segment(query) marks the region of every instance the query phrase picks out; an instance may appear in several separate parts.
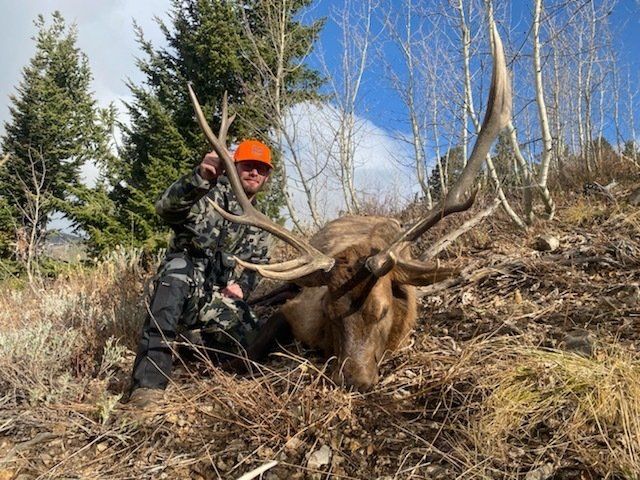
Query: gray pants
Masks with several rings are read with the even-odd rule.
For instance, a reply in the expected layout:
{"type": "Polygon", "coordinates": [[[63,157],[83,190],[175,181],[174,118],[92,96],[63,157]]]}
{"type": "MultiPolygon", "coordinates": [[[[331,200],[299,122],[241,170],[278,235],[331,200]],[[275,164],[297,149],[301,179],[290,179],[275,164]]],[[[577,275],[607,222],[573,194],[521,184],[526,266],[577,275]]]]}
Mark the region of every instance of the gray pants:
{"type": "Polygon", "coordinates": [[[257,335],[260,325],[257,318],[245,301],[226,297],[220,293],[220,288],[215,286],[207,288],[206,276],[213,273],[207,271],[208,260],[204,258],[193,258],[185,253],[168,254],[159,270],[154,283],[155,287],[141,334],[133,370],[133,388],[166,388],[173,365],[172,353],[175,340],[185,339],[202,344],[215,360],[222,361],[226,359],[225,353],[236,355],[242,355],[244,349],[257,335]]]}

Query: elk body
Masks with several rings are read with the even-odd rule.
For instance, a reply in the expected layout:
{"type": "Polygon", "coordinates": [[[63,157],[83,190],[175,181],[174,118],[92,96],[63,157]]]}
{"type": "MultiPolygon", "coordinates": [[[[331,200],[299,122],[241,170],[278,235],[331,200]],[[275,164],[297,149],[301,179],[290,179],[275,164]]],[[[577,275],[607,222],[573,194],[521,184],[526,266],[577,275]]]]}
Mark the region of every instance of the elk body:
{"type": "Polygon", "coordinates": [[[378,365],[386,350],[395,350],[407,336],[415,324],[417,313],[415,286],[437,282],[451,275],[453,270],[440,268],[426,259],[418,261],[410,257],[410,244],[445,216],[469,209],[476,197],[472,187],[493,142],[511,117],[511,90],[501,40],[493,23],[491,33],[494,61],[490,95],[481,131],[464,169],[441,203],[427,212],[411,227],[403,229],[398,221],[389,218],[347,216],[330,222],[308,242],[291,233],[256,210],[245,196],[225,145],[228,124],[225,99],[222,111],[222,126],[218,138],[213,134],[206,121],[191,87],[189,91],[199,123],[214,149],[223,160],[229,178],[244,212],[239,216],[230,214],[217,205],[213,205],[220,214],[229,220],[261,227],[294,247],[301,253],[297,259],[270,265],[256,265],[237,260],[243,266],[257,271],[265,277],[293,283],[302,287],[300,293],[281,307],[280,314],[289,323],[296,338],[337,358],[336,378],[358,388],[366,389],[378,380],[378,365]]]}

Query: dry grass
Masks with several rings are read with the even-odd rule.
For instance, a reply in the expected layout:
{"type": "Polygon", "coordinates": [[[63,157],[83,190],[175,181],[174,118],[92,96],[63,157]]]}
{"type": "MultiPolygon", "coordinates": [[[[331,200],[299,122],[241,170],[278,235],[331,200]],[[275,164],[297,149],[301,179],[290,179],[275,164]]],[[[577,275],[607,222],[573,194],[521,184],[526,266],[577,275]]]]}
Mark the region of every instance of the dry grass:
{"type": "Polygon", "coordinates": [[[561,472],[581,472],[589,478],[603,478],[612,475],[623,478],[637,478],[640,467],[640,358],[637,353],[612,341],[600,344],[594,357],[585,357],[574,353],[519,344],[518,339],[501,339],[477,343],[469,353],[470,373],[480,360],[484,365],[484,375],[475,377],[473,388],[465,399],[465,408],[455,416],[460,426],[459,435],[450,438],[452,452],[468,465],[466,478],[517,478],[526,472],[548,472],[548,479],[553,472],[562,479],[561,472]]]}
{"type": "Polygon", "coordinates": [[[450,249],[444,256],[462,264],[477,261],[476,275],[451,288],[423,298],[423,317],[406,348],[385,358],[381,370],[383,380],[368,394],[347,391],[329,381],[323,360],[295,345],[292,352],[275,355],[264,365],[255,365],[253,376],[234,376],[205,361],[180,365],[167,392],[165,404],[143,414],[118,403],[127,386],[138,330],[144,311],[144,290],[150,274],[140,266],[139,253],[119,251],[94,269],[77,269],[40,288],[0,291],[0,478],[120,478],[235,478],[273,460],[279,461],[262,478],[369,478],[392,479],[508,478],[531,480],[549,478],[637,478],[640,470],[640,359],[635,348],[640,345],[636,325],[640,309],[640,252],[640,210],[598,203],[596,216],[586,205],[560,207],[559,218],[545,227],[561,238],[561,251],[543,255],[531,249],[533,237],[544,230],[540,225],[524,236],[509,230],[498,216],[450,249]],[[561,350],[563,334],[579,326],[597,339],[594,356],[586,357],[561,350]],[[312,462],[322,448],[331,454],[326,465],[312,462]]]}

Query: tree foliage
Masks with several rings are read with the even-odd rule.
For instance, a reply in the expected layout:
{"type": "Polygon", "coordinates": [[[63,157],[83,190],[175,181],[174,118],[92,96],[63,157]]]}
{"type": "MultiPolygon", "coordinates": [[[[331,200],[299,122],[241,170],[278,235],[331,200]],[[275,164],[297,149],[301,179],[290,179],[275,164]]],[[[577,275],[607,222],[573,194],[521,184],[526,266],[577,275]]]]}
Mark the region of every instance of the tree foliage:
{"type": "Polygon", "coordinates": [[[443,194],[441,186],[441,177],[444,178],[444,183],[447,188],[455,182],[464,168],[465,160],[463,156],[463,150],[461,146],[455,146],[448,149],[446,153],[441,157],[439,162],[442,167],[441,173],[438,164],[434,166],[429,177],[429,183],[432,191],[435,198],[442,198],[443,194]]]}
{"type": "MultiPolygon", "coordinates": [[[[134,99],[125,105],[131,121],[124,128],[124,145],[118,158],[113,157],[107,166],[107,180],[111,189],[102,192],[116,204],[116,216],[126,229],[128,241],[151,248],[164,245],[167,230],[155,213],[154,201],[172,182],[195,166],[209,148],[195,121],[187,90],[187,82],[192,82],[206,116],[215,132],[220,122],[219,108],[224,91],[228,92],[230,104],[236,108],[238,116],[229,133],[230,138],[258,138],[268,142],[270,122],[262,116],[255,116],[260,107],[250,100],[252,90],[267,87],[260,82],[249,41],[243,33],[243,22],[248,22],[254,32],[260,30],[262,1],[173,0],[169,23],[158,21],[167,43],[164,47],[156,47],[146,40],[141,29],[136,27],[140,47],[144,55],[137,65],[145,76],[143,84],[128,83],[134,99]]],[[[317,74],[302,66],[289,79],[288,95],[292,104],[314,94],[320,83],[317,74]]],[[[317,37],[319,24],[306,27],[295,24],[302,46],[287,53],[287,62],[294,62],[317,37]]],[[[276,217],[279,209],[278,190],[262,196],[269,213],[276,217]]],[[[296,12],[308,5],[309,0],[297,0],[288,6],[296,12]]],[[[269,45],[265,43],[261,48],[265,58],[274,58],[268,51],[269,45]]]]}
{"type": "Polygon", "coordinates": [[[10,119],[5,125],[5,133],[2,139],[2,151],[9,154],[8,160],[0,171],[0,231],[0,252],[6,256],[9,251],[8,243],[17,228],[32,229],[38,233],[37,238],[42,238],[50,213],[67,208],[72,190],[80,185],[80,169],[89,160],[95,159],[103,149],[109,126],[104,125],[89,86],[92,78],[86,55],[76,46],[77,34],[75,26],[67,26],[60,12],[54,12],[49,26],[41,14],[35,22],[38,32],[35,38],[36,52],[22,72],[22,78],[11,98],[10,119]],[[28,209],[36,203],[38,207],[37,215],[28,209]]]}

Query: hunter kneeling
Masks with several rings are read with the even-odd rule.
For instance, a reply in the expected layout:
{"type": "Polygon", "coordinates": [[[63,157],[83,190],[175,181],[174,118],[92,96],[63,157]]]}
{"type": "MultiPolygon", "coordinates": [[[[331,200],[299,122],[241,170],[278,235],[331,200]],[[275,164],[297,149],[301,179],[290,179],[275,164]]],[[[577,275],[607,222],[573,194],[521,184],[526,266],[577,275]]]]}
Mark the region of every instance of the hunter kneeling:
{"type": "MultiPolygon", "coordinates": [[[[254,271],[236,269],[233,256],[252,263],[265,264],[269,262],[268,233],[253,226],[247,226],[225,220],[212,206],[211,200],[231,213],[242,213],[241,208],[225,175],[223,163],[215,152],[205,155],[199,166],[170,186],[156,204],[157,213],[175,230],[170,245],[156,277],[154,292],[142,331],[133,368],[133,384],[129,403],[142,407],[161,399],[170,377],[173,364],[172,343],[182,331],[185,338],[198,339],[220,362],[230,359],[223,352],[236,356],[255,338],[261,324],[245,301],[259,281],[254,271]]],[[[243,189],[252,204],[256,195],[265,185],[272,170],[271,153],[267,146],[257,140],[246,140],[240,143],[234,155],[235,166],[243,189]]]]}

